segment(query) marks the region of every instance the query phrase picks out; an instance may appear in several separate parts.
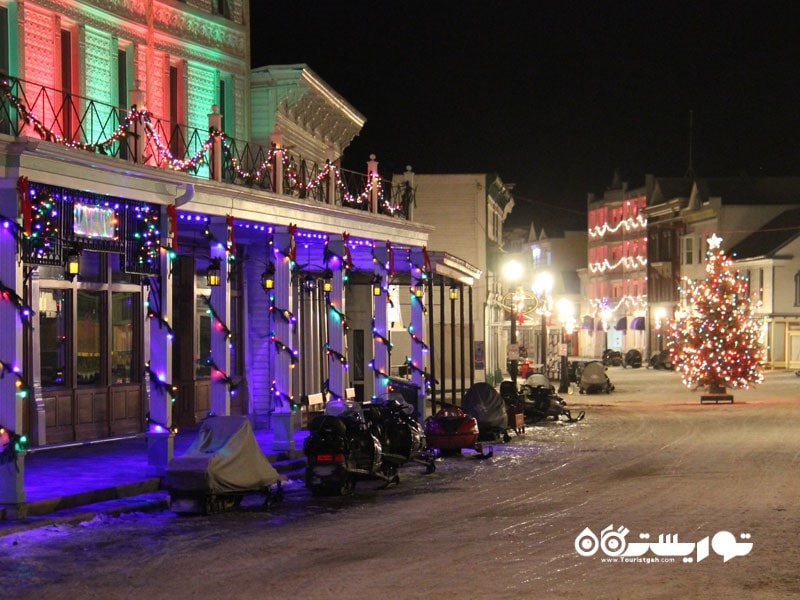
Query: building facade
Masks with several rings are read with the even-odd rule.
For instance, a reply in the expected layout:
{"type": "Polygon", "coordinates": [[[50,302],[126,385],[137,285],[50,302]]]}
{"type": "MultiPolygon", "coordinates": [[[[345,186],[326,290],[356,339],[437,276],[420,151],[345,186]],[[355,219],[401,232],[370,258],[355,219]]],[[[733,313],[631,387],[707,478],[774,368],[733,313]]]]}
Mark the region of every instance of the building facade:
{"type": "Polygon", "coordinates": [[[277,450],[293,450],[293,432],[308,396],[369,398],[386,394],[391,383],[390,314],[396,305],[406,314],[406,374],[418,392],[418,409],[424,414],[430,378],[425,301],[441,288],[471,284],[478,273],[453,260],[434,282],[435,265],[427,248],[432,227],[408,220],[408,197],[380,178],[376,159],[365,160],[365,173],[346,172],[337,165],[342,152],[364,124],[364,118],[304,64],[265,68],[249,74],[248,2],[48,2],[0,1],[2,92],[0,99],[0,287],[0,362],[5,376],[0,381],[0,448],[0,504],[24,505],[24,446],[43,445],[146,433],[150,473],[161,475],[171,457],[175,425],[194,425],[207,414],[248,414],[256,427],[272,427],[277,450]]]}

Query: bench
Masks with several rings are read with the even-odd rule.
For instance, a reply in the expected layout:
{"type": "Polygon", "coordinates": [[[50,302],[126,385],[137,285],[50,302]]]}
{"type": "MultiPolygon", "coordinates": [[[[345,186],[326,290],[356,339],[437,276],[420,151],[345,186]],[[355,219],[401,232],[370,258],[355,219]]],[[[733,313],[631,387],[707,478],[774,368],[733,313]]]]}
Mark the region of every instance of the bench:
{"type": "Polygon", "coordinates": [[[733,395],[729,394],[721,393],[722,394],[716,393],[718,394],[711,394],[701,395],[700,399],[701,403],[712,402],[717,403],[722,402],[726,402],[733,403],[734,401],[733,395]]]}

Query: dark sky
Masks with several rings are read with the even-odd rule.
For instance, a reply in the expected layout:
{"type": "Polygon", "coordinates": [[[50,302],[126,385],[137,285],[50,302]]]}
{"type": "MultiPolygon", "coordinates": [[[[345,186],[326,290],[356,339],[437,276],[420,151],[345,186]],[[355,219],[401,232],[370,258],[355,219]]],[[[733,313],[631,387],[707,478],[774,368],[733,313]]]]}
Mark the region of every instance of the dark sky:
{"type": "Polygon", "coordinates": [[[279,3],[251,0],[253,65],[305,63],[367,118],[366,126],[345,152],[344,167],[362,171],[369,153],[376,153],[383,176],[401,172],[408,163],[419,173],[497,172],[506,183],[513,183],[517,206],[511,220],[584,228],[587,192],[603,194],[617,168],[632,186],[642,185],[645,173],[682,177],[689,166],[689,113],[693,113],[693,168],[698,176],[767,175],[800,175],[800,17],[780,10],[789,3],[607,2],[577,0],[545,2],[359,1],[327,2],[300,0],[279,3]]]}

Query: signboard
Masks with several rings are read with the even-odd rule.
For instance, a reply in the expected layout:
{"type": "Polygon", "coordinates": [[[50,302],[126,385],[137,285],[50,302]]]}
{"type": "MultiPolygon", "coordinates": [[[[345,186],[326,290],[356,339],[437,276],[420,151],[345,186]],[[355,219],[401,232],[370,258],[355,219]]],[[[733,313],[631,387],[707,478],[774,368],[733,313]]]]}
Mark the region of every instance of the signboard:
{"type": "Polygon", "coordinates": [[[474,366],[475,370],[485,370],[485,342],[482,340],[474,340],[474,366]]]}
{"type": "Polygon", "coordinates": [[[512,361],[519,360],[520,356],[519,349],[519,343],[511,343],[507,345],[507,359],[512,361]]]}

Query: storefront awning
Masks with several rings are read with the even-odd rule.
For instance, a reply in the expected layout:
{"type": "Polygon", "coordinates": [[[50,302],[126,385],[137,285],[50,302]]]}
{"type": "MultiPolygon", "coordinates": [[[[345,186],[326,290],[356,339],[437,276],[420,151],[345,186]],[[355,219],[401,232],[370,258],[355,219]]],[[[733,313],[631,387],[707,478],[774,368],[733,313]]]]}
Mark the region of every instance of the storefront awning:
{"type": "Polygon", "coordinates": [[[584,330],[590,330],[594,329],[594,318],[588,315],[584,315],[582,319],[582,327],[580,327],[584,330]]]}
{"type": "Polygon", "coordinates": [[[645,331],[645,321],[644,317],[636,317],[632,319],[630,327],[631,330],[645,331]]]}
{"type": "Polygon", "coordinates": [[[627,317],[622,317],[622,318],[618,320],[617,324],[615,325],[615,329],[618,331],[625,331],[627,328],[627,317]]]}

